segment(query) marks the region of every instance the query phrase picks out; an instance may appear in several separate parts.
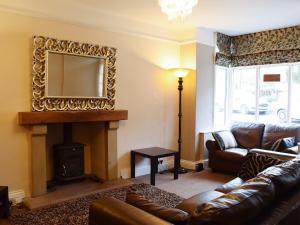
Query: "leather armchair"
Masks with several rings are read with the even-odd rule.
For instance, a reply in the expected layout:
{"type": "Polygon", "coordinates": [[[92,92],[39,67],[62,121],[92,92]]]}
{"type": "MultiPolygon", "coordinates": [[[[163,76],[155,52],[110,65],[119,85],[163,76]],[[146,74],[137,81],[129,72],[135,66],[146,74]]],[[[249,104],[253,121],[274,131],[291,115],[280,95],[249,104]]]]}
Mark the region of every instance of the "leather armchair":
{"type": "Polygon", "coordinates": [[[236,175],[237,173],[240,169],[243,162],[245,156],[247,155],[248,151],[247,149],[243,149],[237,148],[225,150],[220,150],[218,146],[216,141],[212,140],[207,140],[206,145],[209,155],[209,159],[208,163],[210,168],[216,171],[219,171],[236,175]]]}
{"type": "Polygon", "coordinates": [[[278,158],[285,160],[287,160],[300,156],[294,154],[271,151],[270,150],[275,141],[281,138],[290,137],[295,137],[296,143],[300,141],[300,127],[295,125],[285,125],[287,126],[257,124],[253,123],[237,123],[232,126],[231,131],[235,138],[238,144],[238,148],[227,149],[225,150],[220,150],[217,144],[214,140],[207,140],[206,145],[209,155],[209,167],[214,170],[232,174],[236,175],[240,169],[244,161],[245,157],[249,151],[253,151],[262,154],[266,154],[278,158]]]}

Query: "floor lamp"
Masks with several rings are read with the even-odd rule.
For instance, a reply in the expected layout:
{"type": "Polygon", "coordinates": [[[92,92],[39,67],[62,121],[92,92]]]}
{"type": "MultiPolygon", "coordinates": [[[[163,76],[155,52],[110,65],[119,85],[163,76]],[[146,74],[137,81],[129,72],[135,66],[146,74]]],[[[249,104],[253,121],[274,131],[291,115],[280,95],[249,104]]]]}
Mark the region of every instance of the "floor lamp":
{"type": "Polygon", "coordinates": [[[183,78],[188,75],[188,74],[190,71],[190,69],[182,68],[174,68],[170,70],[177,78],[178,76],[178,84],[179,98],[179,102],[178,121],[178,143],[179,161],[179,166],[178,173],[187,173],[187,171],[185,168],[181,167],[181,153],[182,135],[182,100],[183,82],[183,78]]]}

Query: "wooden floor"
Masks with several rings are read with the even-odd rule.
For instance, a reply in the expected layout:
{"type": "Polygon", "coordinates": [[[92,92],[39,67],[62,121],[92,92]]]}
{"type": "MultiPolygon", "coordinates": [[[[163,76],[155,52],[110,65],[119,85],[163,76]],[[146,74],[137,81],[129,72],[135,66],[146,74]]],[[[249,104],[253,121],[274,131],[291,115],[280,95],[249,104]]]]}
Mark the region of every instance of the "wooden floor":
{"type": "MultiPolygon", "coordinates": [[[[219,173],[213,172],[209,170],[204,170],[200,172],[191,171],[185,174],[179,174],[179,179],[175,180],[173,178],[173,173],[168,172],[166,173],[156,175],[156,187],[157,187],[168,192],[174,193],[184,198],[188,198],[200,193],[208,191],[213,190],[223,184],[233,179],[234,177],[230,175],[219,173]]],[[[136,178],[132,181],[135,183],[150,183],[150,175],[145,175],[136,178]]]]}

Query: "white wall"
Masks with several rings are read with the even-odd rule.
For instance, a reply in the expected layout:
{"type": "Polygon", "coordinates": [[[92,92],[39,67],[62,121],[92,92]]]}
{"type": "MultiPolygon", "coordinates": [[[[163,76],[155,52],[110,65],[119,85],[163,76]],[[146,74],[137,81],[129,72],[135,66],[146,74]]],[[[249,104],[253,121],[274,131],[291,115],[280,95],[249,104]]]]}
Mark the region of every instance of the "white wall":
{"type": "Polygon", "coordinates": [[[10,191],[22,189],[26,191],[26,195],[30,195],[31,166],[30,155],[30,132],[29,128],[19,126],[17,120],[17,112],[22,111],[31,111],[31,77],[32,55],[32,39],[34,35],[42,35],[57,38],[117,47],[117,64],[116,109],[129,109],[129,121],[121,121],[118,133],[118,146],[119,170],[128,171],[130,163],[129,152],[133,149],[154,146],[168,147],[176,149],[177,133],[177,79],[167,74],[163,68],[179,66],[180,48],[176,43],[144,38],[113,32],[106,32],[90,27],[83,27],[49,20],[18,15],[12,13],[0,12],[0,97],[0,141],[1,145],[0,152],[0,185],[9,185],[10,191]]]}
{"type": "Polygon", "coordinates": [[[196,136],[195,134],[196,142],[196,161],[201,159],[202,160],[205,158],[204,147],[199,145],[199,133],[206,130],[211,130],[213,127],[213,113],[214,91],[214,55],[215,51],[214,44],[214,33],[210,30],[199,28],[197,34],[197,38],[196,63],[197,67],[196,84],[196,136]]]}

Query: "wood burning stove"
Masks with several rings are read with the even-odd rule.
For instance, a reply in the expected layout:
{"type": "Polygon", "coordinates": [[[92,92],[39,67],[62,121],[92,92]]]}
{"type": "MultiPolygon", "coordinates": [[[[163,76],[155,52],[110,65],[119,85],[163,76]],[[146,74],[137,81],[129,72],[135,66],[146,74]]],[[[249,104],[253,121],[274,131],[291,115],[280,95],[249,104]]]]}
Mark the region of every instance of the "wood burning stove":
{"type": "Polygon", "coordinates": [[[63,144],[58,144],[53,146],[54,154],[54,169],[55,177],[56,181],[69,181],[84,178],[84,145],[79,143],[74,143],[72,140],[72,123],[64,123],[64,140],[63,144]]]}

